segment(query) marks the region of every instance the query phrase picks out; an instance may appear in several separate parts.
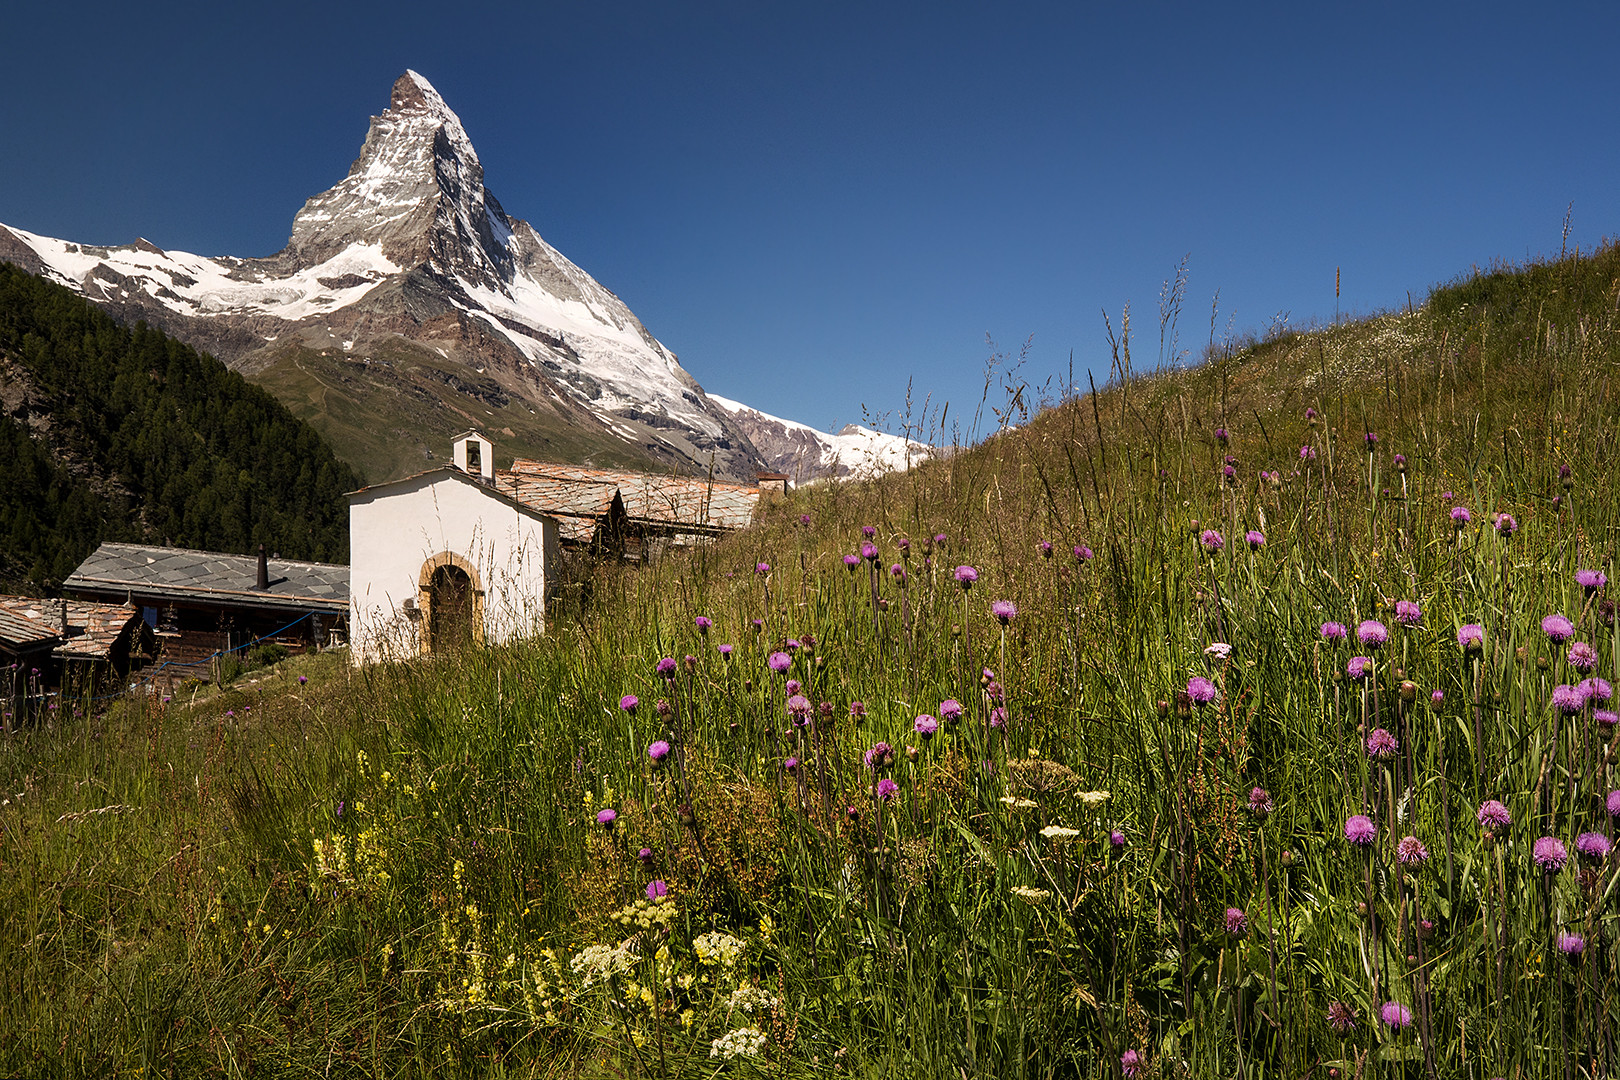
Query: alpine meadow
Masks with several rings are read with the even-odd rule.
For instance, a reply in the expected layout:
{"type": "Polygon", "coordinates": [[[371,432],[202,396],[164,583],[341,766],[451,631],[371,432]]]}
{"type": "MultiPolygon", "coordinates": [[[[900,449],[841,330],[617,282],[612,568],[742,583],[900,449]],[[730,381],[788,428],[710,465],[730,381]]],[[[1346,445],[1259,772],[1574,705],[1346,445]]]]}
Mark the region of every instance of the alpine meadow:
{"type": "Polygon", "coordinates": [[[224,688],[64,707],[0,743],[0,1072],[19,1075],[654,1077],[1600,1077],[1620,1064],[1616,820],[1620,818],[1615,625],[1620,249],[1608,247],[1460,277],[1408,310],[1211,349],[1187,364],[1177,340],[1184,278],[1168,283],[1148,347],[1119,323],[1107,386],[1030,387],[996,364],[961,444],[903,473],[801,487],[763,509],[752,528],[641,567],[600,563],[552,599],[546,636],[520,644],[354,670],[339,652],[297,657],[224,688]]]}

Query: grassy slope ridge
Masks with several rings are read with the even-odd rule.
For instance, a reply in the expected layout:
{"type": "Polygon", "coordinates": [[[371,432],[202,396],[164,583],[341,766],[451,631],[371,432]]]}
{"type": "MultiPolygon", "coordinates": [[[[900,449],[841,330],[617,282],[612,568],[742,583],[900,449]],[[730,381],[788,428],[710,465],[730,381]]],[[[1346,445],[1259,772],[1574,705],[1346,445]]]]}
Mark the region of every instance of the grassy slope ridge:
{"type": "Polygon", "coordinates": [[[0,361],[6,374],[5,442],[14,449],[0,469],[0,579],[25,580],[37,588],[63,577],[102,539],[141,540],[244,554],[261,542],[287,557],[337,562],[347,560],[347,518],[342,493],[360,485],[358,478],[315,433],[271,397],[213,359],[142,325],[123,329],[80,297],[10,266],[0,266],[0,361]]]}
{"type": "Polygon", "coordinates": [[[1587,676],[1588,655],[1550,638],[1542,618],[1562,612],[1605,680],[1620,667],[1610,588],[1583,589],[1577,569],[1614,575],[1620,496],[1612,479],[1620,256],[1610,249],[1443,287],[1422,310],[1300,335],[1065,402],[952,458],[877,482],[803,491],[724,545],[595,582],[593,611],[558,615],[546,641],[352,674],[329,656],[208,705],[63,718],[0,749],[0,968],[12,981],[0,1025],[0,1068],[83,1073],[436,1075],[1309,1076],[1610,1076],[1620,1001],[1614,860],[1590,856],[1614,830],[1604,797],[1619,784],[1605,700],[1590,697],[1565,716],[1552,691],[1587,676]],[[1374,823],[1371,845],[1349,844],[1344,826],[1356,814],[1374,823]],[[1475,814],[1500,799],[1513,824],[1482,829],[1475,814]],[[1541,836],[1564,844],[1568,859],[1534,858],[1541,836]],[[1481,626],[1485,649],[1463,652],[1456,632],[1481,626]],[[1366,752],[1376,728],[1395,740],[1387,757],[1366,752]],[[1343,646],[1322,637],[1326,621],[1350,627],[1343,646]],[[796,724],[790,677],[811,713],[796,724]]]}

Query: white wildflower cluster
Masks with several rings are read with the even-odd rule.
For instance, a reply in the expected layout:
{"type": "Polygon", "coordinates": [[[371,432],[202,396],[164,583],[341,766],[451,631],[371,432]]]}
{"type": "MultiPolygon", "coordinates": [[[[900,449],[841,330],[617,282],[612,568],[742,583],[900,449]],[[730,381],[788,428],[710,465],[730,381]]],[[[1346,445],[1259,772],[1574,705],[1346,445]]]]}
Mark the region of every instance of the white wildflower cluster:
{"type": "Polygon", "coordinates": [[[721,966],[729,969],[735,966],[745,947],[744,942],[728,934],[721,932],[707,932],[697,937],[693,942],[694,953],[705,966],[721,966]]]}
{"type": "Polygon", "coordinates": [[[1046,826],[1040,830],[1040,835],[1050,840],[1062,841],[1075,839],[1080,836],[1080,830],[1055,824],[1046,826]]]}
{"type": "Polygon", "coordinates": [[[728,1009],[737,1010],[752,1015],[757,1011],[763,1013],[775,1010],[779,1000],[773,995],[751,984],[746,984],[736,988],[727,999],[728,1009]]]}
{"type": "Polygon", "coordinates": [[[1109,800],[1110,792],[1102,790],[1079,793],[1077,797],[1082,804],[1088,807],[1095,807],[1109,800]]]}
{"type": "Polygon", "coordinates": [[[610,918],[624,927],[646,930],[655,927],[667,927],[676,914],[676,906],[673,897],[666,894],[650,901],[646,899],[638,899],[613,913],[610,918]]]}
{"type": "Polygon", "coordinates": [[[598,945],[587,946],[570,960],[570,969],[582,980],[582,987],[586,988],[611,976],[626,974],[631,970],[638,959],[633,940],[628,940],[616,946],[598,945]]]}
{"type": "Polygon", "coordinates": [[[760,1057],[768,1038],[756,1027],[747,1027],[734,1030],[712,1041],[710,1057],[728,1061],[738,1056],[760,1057]]]}
{"type": "Polygon", "coordinates": [[[1049,898],[1051,894],[1048,890],[1024,886],[1013,886],[1011,892],[1016,896],[1032,904],[1041,902],[1049,898]]]}
{"type": "Polygon", "coordinates": [[[1000,801],[1004,804],[1014,809],[1027,809],[1034,808],[1038,805],[1034,800],[1009,794],[1001,797],[1000,801]]]}

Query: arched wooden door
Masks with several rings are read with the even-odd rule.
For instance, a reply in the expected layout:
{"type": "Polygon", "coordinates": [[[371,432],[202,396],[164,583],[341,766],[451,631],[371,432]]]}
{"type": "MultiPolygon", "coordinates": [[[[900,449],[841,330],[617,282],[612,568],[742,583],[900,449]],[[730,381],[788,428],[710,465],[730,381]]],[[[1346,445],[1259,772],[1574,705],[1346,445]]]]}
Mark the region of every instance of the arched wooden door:
{"type": "Polygon", "coordinates": [[[467,573],[459,567],[451,564],[443,564],[433,570],[429,585],[430,602],[429,607],[428,648],[431,653],[453,652],[474,642],[474,586],[467,573]]]}

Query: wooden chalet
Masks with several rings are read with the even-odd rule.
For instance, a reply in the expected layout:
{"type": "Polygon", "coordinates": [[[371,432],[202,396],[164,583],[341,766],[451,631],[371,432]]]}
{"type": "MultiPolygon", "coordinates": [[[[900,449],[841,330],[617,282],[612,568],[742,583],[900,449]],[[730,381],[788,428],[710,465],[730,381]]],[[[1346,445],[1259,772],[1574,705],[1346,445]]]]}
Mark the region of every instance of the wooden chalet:
{"type": "MultiPolygon", "coordinates": [[[[750,524],[761,496],[761,487],[690,478],[517,459],[510,470],[495,473],[496,484],[525,501],[528,492],[544,492],[556,508],[568,504],[581,508],[574,513],[582,540],[586,521],[598,523],[590,541],[600,548],[610,547],[633,559],[646,559],[669,547],[682,547],[707,541],[750,524]]],[[[560,517],[568,511],[536,504],[540,510],[560,517]]],[[[565,524],[563,538],[568,543],[568,528],[565,524]]]]}
{"type": "Polygon", "coordinates": [[[62,583],[63,591],[75,597],[132,604],[155,637],[161,660],[173,664],[192,664],[266,636],[294,652],[321,647],[343,636],[349,605],[349,567],[339,565],[303,562],[267,557],[262,547],[257,557],[134,544],[104,543],[62,583]]]}
{"type": "Polygon", "coordinates": [[[0,724],[6,731],[27,714],[30,702],[38,706],[49,696],[74,683],[93,685],[121,679],[151,656],[153,641],[137,606],[68,600],[0,596],[0,656],[5,681],[0,686],[0,724]]]}

